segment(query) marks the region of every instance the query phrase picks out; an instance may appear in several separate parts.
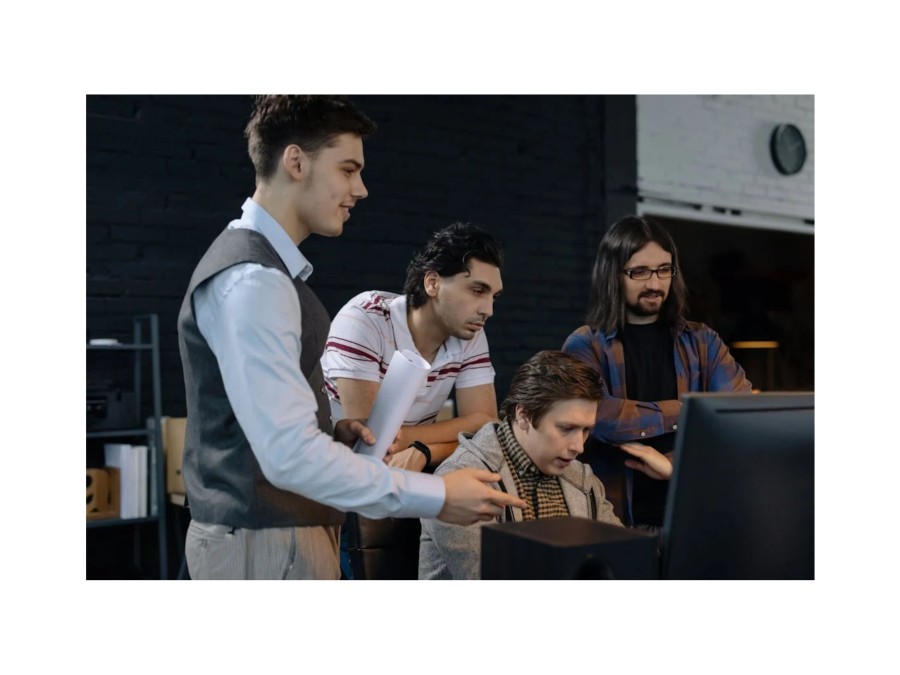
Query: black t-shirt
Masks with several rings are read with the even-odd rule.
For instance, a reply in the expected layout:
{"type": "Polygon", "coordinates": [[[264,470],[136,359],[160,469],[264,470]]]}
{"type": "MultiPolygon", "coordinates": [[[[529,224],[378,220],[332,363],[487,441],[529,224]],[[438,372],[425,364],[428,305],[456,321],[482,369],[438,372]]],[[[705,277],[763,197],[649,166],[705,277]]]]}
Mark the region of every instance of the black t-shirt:
{"type": "MultiPolygon", "coordinates": [[[[632,400],[655,401],[674,399],[678,397],[674,360],[674,344],[671,330],[659,322],[649,324],[628,324],[620,334],[624,349],[627,398],[632,400]]],[[[669,481],[653,479],[635,470],[634,475],[632,506],[635,522],[661,526],[664,512],[669,481]]],[[[661,436],[637,440],[663,453],[670,452],[674,447],[675,433],[668,433],[661,436]]]]}

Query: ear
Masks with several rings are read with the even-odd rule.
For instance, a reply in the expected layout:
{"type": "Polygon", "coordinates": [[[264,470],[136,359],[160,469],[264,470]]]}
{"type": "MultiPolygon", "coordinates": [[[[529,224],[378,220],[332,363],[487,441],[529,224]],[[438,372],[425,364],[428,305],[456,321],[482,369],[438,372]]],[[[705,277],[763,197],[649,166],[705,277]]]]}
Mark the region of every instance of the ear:
{"type": "Polygon", "coordinates": [[[439,274],[435,271],[429,271],[424,275],[423,282],[424,289],[428,297],[436,297],[437,293],[437,287],[439,278],[439,274]]]}
{"type": "Polygon", "coordinates": [[[529,427],[529,422],[525,414],[523,407],[519,404],[517,404],[515,413],[516,415],[516,423],[523,431],[527,431],[529,427]]]}
{"type": "Polygon", "coordinates": [[[282,165],[286,173],[294,180],[301,180],[308,172],[309,158],[298,145],[292,144],[285,147],[282,156],[282,165]]]}

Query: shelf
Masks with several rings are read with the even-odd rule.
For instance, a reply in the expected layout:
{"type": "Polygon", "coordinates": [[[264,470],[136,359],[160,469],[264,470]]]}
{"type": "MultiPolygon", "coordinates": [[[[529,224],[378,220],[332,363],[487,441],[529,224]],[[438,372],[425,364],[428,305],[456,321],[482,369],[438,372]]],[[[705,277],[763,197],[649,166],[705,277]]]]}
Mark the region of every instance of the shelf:
{"type": "Polygon", "coordinates": [[[148,517],[124,519],[118,518],[114,518],[95,520],[87,520],[86,525],[87,529],[132,525],[136,525],[144,523],[155,523],[159,520],[159,516],[148,516],[148,517]]]}
{"type": "Polygon", "coordinates": [[[112,430],[92,431],[88,431],[86,434],[87,438],[109,438],[125,436],[146,436],[152,433],[153,429],[143,428],[137,428],[133,429],[112,430]]]}
{"type": "MultiPolygon", "coordinates": [[[[130,357],[123,360],[126,364],[131,361],[133,384],[133,405],[136,417],[126,416],[123,421],[125,425],[135,423],[133,428],[86,429],[86,439],[120,439],[137,438],[140,445],[147,444],[149,468],[153,475],[148,477],[148,500],[158,505],[156,514],[138,518],[107,518],[86,521],[86,529],[91,530],[147,525],[155,527],[159,565],[159,578],[168,579],[167,558],[165,470],[161,430],[162,406],[160,376],[160,348],[158,318],[156,314],[134,316],[131,341],[108,344],[85,344],[88,352],[110,352],[129,353],[130,357]],[[142,397],[148,378],[151,392],[152,423],[145,427],[138,418],[143,415],[142,397]]],[[[145,558],[142,551],[143,527],[131,527],[132,545],[122,549],[124,556],[130,552],[132,567],[142,568],[145,558]]],[[[89,568],[92,555],[89,549],[88,554],[89,568]]],[[[91,453],[94,444],[88,443],[88,449],[91,453]]]]}
{"type": "Polygon", "coordinates": [[[119,344],[101,345],[95,345],[87,344],[86,347],[88,351],[129,351],[152,350],[153,346],[152,344],[122,343],[119,344]]]}

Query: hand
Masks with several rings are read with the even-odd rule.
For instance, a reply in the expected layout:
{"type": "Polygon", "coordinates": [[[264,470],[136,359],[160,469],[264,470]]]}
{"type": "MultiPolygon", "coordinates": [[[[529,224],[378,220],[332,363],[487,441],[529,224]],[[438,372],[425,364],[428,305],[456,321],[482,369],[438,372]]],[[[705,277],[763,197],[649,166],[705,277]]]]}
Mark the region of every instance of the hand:
{"type": "MultiPolygon", "coordinates": [[[[365,426],[364,420],[356,419],[342,419],[335,423],[333,435],[334,439],[352,448],[360,437],[367,445],[374,445],[376,438],[369,428],[365,426]]],[[[386,464],[389,456],[397,451],[397,440],[388,447],[385,462],[386,464]]]]}
{"type": "Polygon", "coordinates": [[[389,454],[385,456],[386,463],[391,467],[409,470],[411,471],[420,472],[425,468],[426,463],[425,454],[413,446],[394,454],[389,454]]]}
{"type": "Polygon", "coordinates": [[[659,480],[668,480],[672,473],[672,463],[669,457],[646,445],[637,443],[626,443],[618,446],[623,450],[637,459],[626,459],[624,463],[627,467],[641,472],[652,478],[659,480]]]}
{"type": "Polygon", "coordinates": [[[444,505],[436,518],[445,522],[461,525],[468,525],[480,521],[490,521],[501,515],[505,506],[525,507],[525,502],[506,493],[491,488],[490,484],[500,481],[500,475],[483,469],[464,468],[442,475],[445,485],[446,495],[444,505]]]}
{"type": "Polygon", "coordinates": [[[356,441],[360,438],[369,445],[373,445],[376,441],[374,434],[364,425],[364,420],[356,419],[342,419],[335,423],[333,435],[334,439],[352,448],[356,441]]]}
{"type": "Polygon", "coordinates": [[[387,451],[385,459],[387,464],[392,455],[405,452],[412,444],[415,438],[408,438],[404,433],[404,427],[401,426],[393,442],[387,451]]]}

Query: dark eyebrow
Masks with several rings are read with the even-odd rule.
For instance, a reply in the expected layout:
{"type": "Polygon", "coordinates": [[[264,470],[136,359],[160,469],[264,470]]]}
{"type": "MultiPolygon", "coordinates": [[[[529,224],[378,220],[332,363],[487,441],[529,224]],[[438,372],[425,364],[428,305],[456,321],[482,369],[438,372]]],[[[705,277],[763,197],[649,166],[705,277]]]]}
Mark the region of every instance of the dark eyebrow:
{"type": "Polygon", "coordinates": [[[363,168],[363,164],[362,164],[357,161],[353,159],[346,159],[342,161],[342,164],[352,164],[356,169],[360,170],[363,168]]]}
{"type": "MultiPolygon", "coordinates": [[[[472,280],[473,286],[477,287],[486,292],[492,292],[492,287],[488,283],[478,280],[472,280]]],[[[503,293],[502,289],[494,294],[495,297],[499,297],[503,293]]]]}

